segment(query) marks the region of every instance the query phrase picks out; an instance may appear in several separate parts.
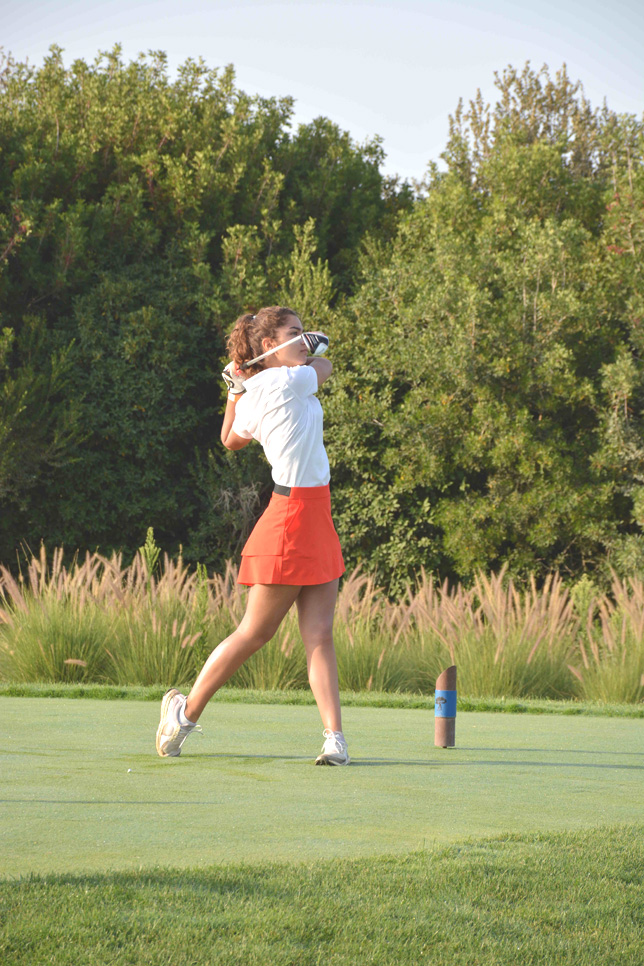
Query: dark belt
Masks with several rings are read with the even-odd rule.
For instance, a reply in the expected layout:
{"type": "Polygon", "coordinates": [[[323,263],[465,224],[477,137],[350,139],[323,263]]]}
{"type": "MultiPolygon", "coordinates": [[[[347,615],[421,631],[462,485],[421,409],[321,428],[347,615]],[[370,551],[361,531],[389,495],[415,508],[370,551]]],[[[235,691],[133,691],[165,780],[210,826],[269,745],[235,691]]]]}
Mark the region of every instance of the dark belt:
{"type": "Polygon", "coordinates": [[[289,496],[291,495],[291,487],[278,484],[275,484],[274,487],[273,492],[280,495],[289,496]]]}

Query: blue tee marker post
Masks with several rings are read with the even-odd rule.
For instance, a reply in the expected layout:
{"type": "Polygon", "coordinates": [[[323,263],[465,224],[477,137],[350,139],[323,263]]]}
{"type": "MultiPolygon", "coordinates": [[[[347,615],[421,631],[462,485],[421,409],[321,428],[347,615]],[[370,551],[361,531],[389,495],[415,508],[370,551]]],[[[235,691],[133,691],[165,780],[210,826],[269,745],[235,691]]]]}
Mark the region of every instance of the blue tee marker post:
{"type": "Polygon", "coordinates": [[[455,727],[457,696],[457,666],[451,666],[442,672],[436,680],[435,693],[435,746],[445,748],[455,747],[455,727]]]}

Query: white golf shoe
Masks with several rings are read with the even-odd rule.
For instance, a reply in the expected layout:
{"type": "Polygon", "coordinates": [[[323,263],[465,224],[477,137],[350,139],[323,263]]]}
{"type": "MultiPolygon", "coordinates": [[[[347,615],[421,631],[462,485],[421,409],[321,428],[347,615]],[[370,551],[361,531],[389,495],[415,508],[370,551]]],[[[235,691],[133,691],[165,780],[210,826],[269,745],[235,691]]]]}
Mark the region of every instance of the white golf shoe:
{"type": "Polygon", "coordinates": [[[346,741],[342,732],[335,732],[325,728],[323,734],[325,739],[321,754],[317,757],[315,765],[348,765],[350,762],[346,741]]]}
{"type": "Polygon", "coordinates": [[[185,709],[186,697],[175,688],[171,688],[164,696],[162,700],[160,721],[156,736],[156,750],[161,757],[178,757],[181,753],[181,748],[188,735],[196,730],[202,732],[201,727],[197,724],[182,724],[180,714],[185,709]]]}

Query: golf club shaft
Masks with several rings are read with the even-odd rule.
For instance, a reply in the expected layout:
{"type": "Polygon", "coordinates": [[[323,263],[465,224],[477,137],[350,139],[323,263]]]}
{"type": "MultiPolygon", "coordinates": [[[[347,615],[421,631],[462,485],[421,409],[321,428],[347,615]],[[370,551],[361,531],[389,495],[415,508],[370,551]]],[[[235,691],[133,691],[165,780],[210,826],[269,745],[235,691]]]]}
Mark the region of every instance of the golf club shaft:
{"type": "Polygon", "coordinates": [[[268,356],[285,347],[295,342],[302,340],[302,334],[301,334],[273,348],[249,361],[245,362],[240,368],[245,369],[268,356]]]}

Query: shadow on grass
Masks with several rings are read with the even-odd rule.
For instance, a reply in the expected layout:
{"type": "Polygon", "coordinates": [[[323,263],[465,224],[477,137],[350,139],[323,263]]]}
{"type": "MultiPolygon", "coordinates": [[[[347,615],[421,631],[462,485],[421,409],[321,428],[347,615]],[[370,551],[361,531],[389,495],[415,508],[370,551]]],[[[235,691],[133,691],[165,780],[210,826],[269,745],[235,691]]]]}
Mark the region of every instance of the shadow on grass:
{"type": "Polygon", "coordinates": [[[82,887],[85,893],[83,897],[88,902],[87,892],[93,889],[98,891],[100,902],[104,901],[105,891],[117,888],[127,888],[139,893],[152,889],[172,896],[174,913],[179,905],[188,906],[200,893],[233,894],[237,902],[244,897],[266,895],[270,900],[283,899],[291,893],[297,897],[297,883],[291,884],[280,874],[285,863],[267,861],[263,863],[240,863],[235,866],[214,863],[203,869],[181,869],[159,866],[138,870],[107,870],[103,872],[27,873],[23,876],[10,876],[0,879],[0,887],[22,886],[30,888],[49,885],[82,887]]]}
{"type": "Polygon", "coordinates": [[[548,762],[514,759],[505,761],[497,760],[481,760],[445,762],[449,767],[494,766],[537,768],[560,768],[593,770],[597,769],[618,771],[629,770],[644,771],[644,765],[621,764],[589,763],[562,761],[552,761],[548,762]]]}
{"type": "Polygon", "coordinates": [[[527,753],[552,754],[553,752],[557,754],[606,756],[608,755],[620,757],[632,756],[642,758],[644,754],[640,752],[593,750],[552,748],[520,748],[474,747],[466,747],[458,745],[456,749],[447,749],[474,753],[479,752],[506,753],[516,752],[527,753]]]}
{"type": "MultiPolygon", "coordinates": [[[[261,754],[251,755],[238,755],[227,753],[217,753],[209,754],[193,754],[185,757],[184,761],[193,760],[216,759],[242,762],[263,761],[286,761],[305,762],[311,765],[315,765],[315,760],[310,756],[278,755],[265,755],[261,754]]],[[[439,762],[424,759],[420,760],[391,759],[383,758],[357,759],[352,758],[349,767],[362,766],[380,766],[384,765],[403,766],[436,766],[439,762]]]]}
{"type": "Polygon", "coordinates": [[[34,804],[46,804],[66,806],[71,805],[95,805],[99,806],[112,805],[157,806],[186,806],[205,805],[209,806],[220,804],[219,800],[197,801],[190,800],[174,801],[146,800],[100,800],[96,799],[88,800],[66,799],[62,800],[52,799],[0,799],[0,804],[19,804],[23,805],[34,804]]]}
{"type": "MultiPolygon", "coordinates": [[[[503,766],[510,767],[519,766],[533,768],[556,768],[563,767],[572,768],[622,770],[644,770],[644,765],[600,763],[588,763],[564,761],[534,761],[511,758],[507,760],[483,760],[459,761],[449,760],[449,753],[456,750],[472,752],[485,751],[510,752],[514,751],[542,753],[547,753],[546,749],[444,749],[448,754],[439,758],[413,760],[390,758],[370,758],[352,759],[350,767],[404,767],[440,767],[447,764],[451,767],[476,766],[503,766]]],[[[242,762],[281,760],[314,763],[309,756],[238,755],[218,753],[216,754],[197,754],[185,757],[184,761],[210,759],[232,760],[242,762]]],[[[558,750],[556,754],[603,754],[598,752],[578,752],[574,750],[567,752],[558,750]]],[[[609,754],[621,754],[614,752],[609,754]]]]}

